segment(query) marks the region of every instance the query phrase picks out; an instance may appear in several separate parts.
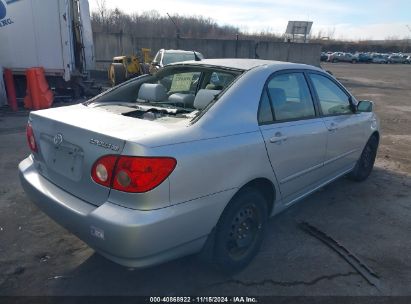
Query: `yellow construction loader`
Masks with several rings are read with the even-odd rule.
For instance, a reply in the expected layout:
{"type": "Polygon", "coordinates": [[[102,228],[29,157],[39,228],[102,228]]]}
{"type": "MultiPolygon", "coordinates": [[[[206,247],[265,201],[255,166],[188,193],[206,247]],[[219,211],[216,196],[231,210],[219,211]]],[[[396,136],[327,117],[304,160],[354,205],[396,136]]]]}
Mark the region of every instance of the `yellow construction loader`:
{"type": "Polygon", "coordinates": [[[110,83],[114,86],[119,84],[131,78],[141,75],[149,73],[149,64],[151,61],[151,49],[143,48],[141,50],[141,59],[139,60],[138,56],[134,55],[130,55],[118,56],[114,57],[112,62],[108,70],[108,76],[110,83]]]}

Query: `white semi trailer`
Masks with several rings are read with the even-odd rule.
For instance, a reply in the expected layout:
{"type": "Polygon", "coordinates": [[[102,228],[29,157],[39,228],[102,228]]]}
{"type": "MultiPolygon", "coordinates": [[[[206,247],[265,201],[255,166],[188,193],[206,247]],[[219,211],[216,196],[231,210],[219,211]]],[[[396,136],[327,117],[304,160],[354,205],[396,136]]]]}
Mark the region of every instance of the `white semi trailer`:
{"type": "Polygon", "coordinates": [[[71,90],[76,95],[85,89],[90,70],[94,70],[95,64],[93,41],[88,0],[0,0],[0,67],[11,69],[16,76],[18,89],[21,85],[18,80],[24,81],[25,69],[33,67],[43,67],[48,81],[53,88],[71,90]]]}

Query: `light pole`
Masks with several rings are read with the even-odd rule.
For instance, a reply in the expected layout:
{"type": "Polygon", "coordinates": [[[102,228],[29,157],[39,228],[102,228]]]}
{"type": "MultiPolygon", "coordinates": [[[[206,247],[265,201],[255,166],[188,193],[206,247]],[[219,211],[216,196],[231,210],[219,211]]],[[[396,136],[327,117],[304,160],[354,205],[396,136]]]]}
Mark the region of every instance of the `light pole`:
{"type": "Polygon", "coordinates": [[[173,18],[168,14],[168,11],[167,14],[170,19],[176,28],[176,47],[177,49],[181,48],[179,46],[180,33],[180,30],[173,18]]]}

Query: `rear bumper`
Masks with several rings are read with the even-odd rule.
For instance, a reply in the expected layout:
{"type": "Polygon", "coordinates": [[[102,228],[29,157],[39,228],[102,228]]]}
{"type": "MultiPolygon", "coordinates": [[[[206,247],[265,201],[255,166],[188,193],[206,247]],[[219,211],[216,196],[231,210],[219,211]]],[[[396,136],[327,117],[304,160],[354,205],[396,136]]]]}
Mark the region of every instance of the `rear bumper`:
{"type": "Polygon", "coordinates": [[[90,204],[78,198],[63,190],[46,179],[39,174],[31,156],[19,163],[19,174],[22,186],[31,200],[43,211],[58,223],[77,236],[102,255],[115,262],[130,267],[146,267],[200,251],[212,229],[216,224],[221,213],[234,191],[230,190],[203,198],[165,208],[147,211],[143,211],[131,209],[107,202],[98,207],[90,204]]]}

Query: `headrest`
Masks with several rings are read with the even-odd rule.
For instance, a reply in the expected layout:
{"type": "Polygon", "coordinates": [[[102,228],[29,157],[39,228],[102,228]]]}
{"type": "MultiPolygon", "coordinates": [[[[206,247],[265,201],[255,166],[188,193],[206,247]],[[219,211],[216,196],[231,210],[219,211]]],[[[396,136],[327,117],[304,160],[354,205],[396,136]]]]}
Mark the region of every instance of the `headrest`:
{"type": "Polygon", "coordinates": [[[269,88],[270,95],[273,100],[273,103],[276,105],[283,105],[287,102],[286,95],[284,90],[280,88],[269,88]]]}
{"type": "Polygon", "coordinates": [[[207,107],[208,105],[215,97],[217,95],[222,91],[218,90],[212,90],[202,89],[198,91],[196,96],[194,100],[194,108],[201,110],[207,107]]]}
{"type": "Polygon", "coordinates": [[[191,108],[193,108],[193,104],[195,96],[193,94],[175,93],[171,95],[170,95],[168,99],[168,102],[177,104],[177,105],[186,107],[191,108]]]}
{"type": "Polygon", "coordinates": [[[166,90],[164,86],[160,84],[153,84],[145,83],[141,85],[138,95],[138,99],[152,102],[156,102],[163,101],[167,99],[167,94],[166,90]]]}

